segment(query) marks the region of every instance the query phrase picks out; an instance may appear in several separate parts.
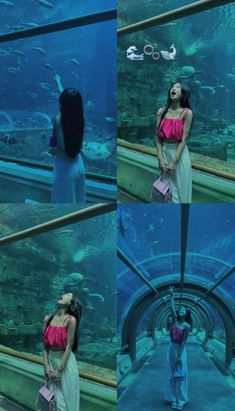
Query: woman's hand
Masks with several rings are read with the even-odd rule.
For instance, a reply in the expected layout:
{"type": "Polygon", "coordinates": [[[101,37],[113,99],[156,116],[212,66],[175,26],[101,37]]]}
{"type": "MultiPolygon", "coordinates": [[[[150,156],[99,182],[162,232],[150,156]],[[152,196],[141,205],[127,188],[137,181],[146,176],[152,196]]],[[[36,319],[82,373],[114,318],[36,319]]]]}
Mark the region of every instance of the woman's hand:
{"type": "Polygon", "coordinates": [[[174,286],[170,286],[169,289],[170,294],[173,295],[174,293],[174,286]]]}
{"type": "Polygon", "coordinates": [[[167,171],[168,165],[161,157],[158,161],[159,161],[159,168],[162,169],[164,170],[162,171],[167,171]]]}
{"type": "Polygon", "coordinates": [[[62,371],[58,369],[54,372],[53,377],[53,378],[55,382],[59,382],[61,378],[62,372],[62,371]]]}
{"type": "Polygon", "coordinates": [[[174,172],[176,170],[177,162],[176,161],[172,161],[167,167],[167,171],[172,172],[174,172]]]}
{"type": "Polygon", "coordinates": [[[54,374],[49,365],[45,366],[44,367],[44,373],[45,377],[51,380],[52,379],[54,374]]]}
{"type": "Polygon", "coordinates": [[[60,75],[56,74],[55,74],[53,78],[56,82],[60,81],[61,79],[60,75]]]}

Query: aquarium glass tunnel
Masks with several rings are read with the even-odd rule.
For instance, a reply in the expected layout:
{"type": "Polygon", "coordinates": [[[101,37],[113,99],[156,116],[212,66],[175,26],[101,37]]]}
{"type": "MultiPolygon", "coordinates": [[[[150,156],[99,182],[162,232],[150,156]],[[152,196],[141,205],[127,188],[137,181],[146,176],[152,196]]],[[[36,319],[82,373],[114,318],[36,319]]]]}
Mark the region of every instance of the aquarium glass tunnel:
{"type": "Polygon", "coordinates": [[[168,337],[168,322],[171,314],[169,292],[169,286],[174,286],[176,308],[182,305],[190,309],[192,316],[192,335],[196,336],[197,341],[210,353],[218,365],[231,376],[235,377],[235,290],[234,283],[235,267],[234,252],[235,213],[233,205],[172,205],[157,206],[147,205],[118,206],[118,336],[119,340],[118,377],[120,381],[134,368],[143,363],[145,356],[168,337]]]}

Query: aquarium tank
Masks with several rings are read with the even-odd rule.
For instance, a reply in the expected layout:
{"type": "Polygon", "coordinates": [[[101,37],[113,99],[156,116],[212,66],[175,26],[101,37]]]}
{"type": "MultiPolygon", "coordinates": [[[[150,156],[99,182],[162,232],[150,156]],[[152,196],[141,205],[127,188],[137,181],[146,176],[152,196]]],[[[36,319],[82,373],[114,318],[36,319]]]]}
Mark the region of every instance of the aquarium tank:
{"type": "MultiPolygon", "coordinates": [[[[177,283],[176,302],[177,308],[180,301],[192,310],[193,318],[193,328],[202,327],[200,332],[204,332],[202,325],[202,312],[210,322],[210,333],[209,337],[222,346],[217,350],[219,361],[223,362],[228,341],[228,332],[233,333],[234,327],[229,332],[227,324],[228,318],[235,320],[235,289],[234,285],[235,271],[235,261],[233,252],[235,225],[235,211],[232,205],[192,205],[186,208],[179,205],[143,205],[118,205],[118,248],[122,254],[118,254],[118,305],[117,309],[118,327],[118,339],[120,355],[119,360],[121,361],[127,347],[125,338],[136,338],[137,348],[137,360],[139,355],[138,341],[149,336],[149,324],[156,312],[155,325],[155,333],[167,329],[167,322],[170,314],[169,287],[177,283]],[[136,326],[136,334],[128,327],[132,310],[134,315],[133,320],[138,322],[136,326]],[[145,304],[145,297],[151,301],[140,314],[141,303],[145,304]],[[123,256],[133,264],[129,267],[123,256]],[[225,310],[229,312],[228,317],[223,316],[225,310]],[[188,220],[184,215],[188,211],[188,220]]],[[[233,348],[233,356],[235,352],[234,340],[232,340],[233,348]]],[[[206,345],[210,348],[210,338],[206,345]]]]}
{"type": "MultiPolygon", "coordinates": [[[[156,113],[159,108],[166,106],[168,91],[171,86],[178,81],[187,85],[191,93],[191,106],[194,116],[191,134],[188,140],[188,146],[194,162],[216,169],[234,173],[235,156],[235,124],[234,120],[235,76],[234,54],[235,50],[234,38],[235,34],[235,7],[234,2],[229,1],[227,5],[220,6],[177,19],[171,18],[168,22],[141,30],[134,29],[132,33],[119,33],[118,44],[118,82],[119,86],[118,101],[118,137],[132,143],[136,143],[149,147],[155,147],[156,125],[156,113]]],[[[195,1],[183,0],[179,1],[171,0],[166,1],[144,0],[137,0],[133,2],[118,1],[118,16],[119,30],[130,25],[195,3],[195,1]]]]}
{"type": "Polygon", "coordinates": [[[40,167],[40,164],[53,165],[54,159],[47,151],[52,129],[51,121],[53,117],[59,113],[59,92],[55,78],[56,74],[60,77],[63,88],[72,87],[77,89],[82,93],[84,107],[85,123],[83,154],[87,172],[116,177],[116,21],[115,17],[116,1],[112,0],[108,2],[104,0],[92,1],[82,1],[64,0],[59,2],[55,0],[36,0],[6,1],[0,1],[1,44],[0,49],[1,73],[0,86],[2,91],[0,99],[0,143],[1,155],[10,159],[32,161],[40,167]],[[88,15],[92,17],[89,23],[77,23],[77,27],[70,28],[70,23],[61,29],[63,22],[88,15]],[[35,34],[33,30],[43,26],[48,26],[44,34],[35,34]],[[32,30],[28,37],[24,37],[24,30],[32,30]],[[61,24],[51,32],[51,24],[61,24]],[[96,17],[104,13],[103,19],[96,17]],[[7,34],[14,35],[8,39],[7,34]]]}
{"type": "MultiPolygon", "coordinates": [[[[42,357],[43,344],[42,339],[44,316],[55,312],[57,305],[58,297],[63,293],[72,292],[80,297],[83,312],[80,325],[80,333],[78,351],[76,355],[80,362],[86,365],[82,369],[89,370],[88,366],[97,366],[105,370],[102,374],[114,378],[114,371],[116,367],[116,211],[103,211],[101,206],[101,213],[93,218],[87,215],[85,220],[70,224],[65,224],[59,228],[46,231],[40,234],[29,234],[26,238],[1,245],[0,298],[0,348],[7,347],[23,353],[36,355],[42,357]]],[[[76,205],[38,205],[34,206],[16,205],[0,205],[1,221],[1,234],[2,238],[53,220],[61,217],[66,218],[80,209],[76,205]]]]}

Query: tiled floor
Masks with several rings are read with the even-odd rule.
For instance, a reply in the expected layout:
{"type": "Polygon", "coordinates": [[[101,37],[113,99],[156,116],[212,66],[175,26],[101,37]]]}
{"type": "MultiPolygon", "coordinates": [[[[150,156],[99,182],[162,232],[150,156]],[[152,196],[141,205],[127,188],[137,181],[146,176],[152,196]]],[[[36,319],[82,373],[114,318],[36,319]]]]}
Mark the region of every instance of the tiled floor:
{"type": "MultiPolygon", "coordinates": [[[[189,372],[189,401],[185,408],[186,411],[222,411],[235,410],[235,391],[227,385],[226,377],[221,374],[198,343],[191,337],[187,344],[187,349],[189,372]]],[[[166,361],[167,341],[156,350],[146,365],[139,372],[131,385],[123,394],[120,399],[118,407],[118,411],[160,411],[171,410],[170,406],[164,399],[164,389],[166,361]]]]}

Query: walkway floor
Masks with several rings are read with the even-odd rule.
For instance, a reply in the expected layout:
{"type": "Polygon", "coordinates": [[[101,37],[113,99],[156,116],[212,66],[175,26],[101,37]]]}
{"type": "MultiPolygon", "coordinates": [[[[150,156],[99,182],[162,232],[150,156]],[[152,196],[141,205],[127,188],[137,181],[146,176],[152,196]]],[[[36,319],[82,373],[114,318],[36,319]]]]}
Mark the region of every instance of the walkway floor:
{"type": "MultiPolygon", "coordinates": [[[[185,411],[222,411],[235,410],[235,391],[228,383],[228,377],[223,376],[194,337],[191,337],[187,342],[187,351],[189,371],[189,403],[184,407],[185,411]]],[[[131,384],[121,396],[118,402],[118,411],[160,411],[171,410],[170,404],[164,400],[165,373],[166,363],[166,354],[168,342],[166,341],[159,346],[145,365],[136,375],[133,379],[131,384]]]]}

